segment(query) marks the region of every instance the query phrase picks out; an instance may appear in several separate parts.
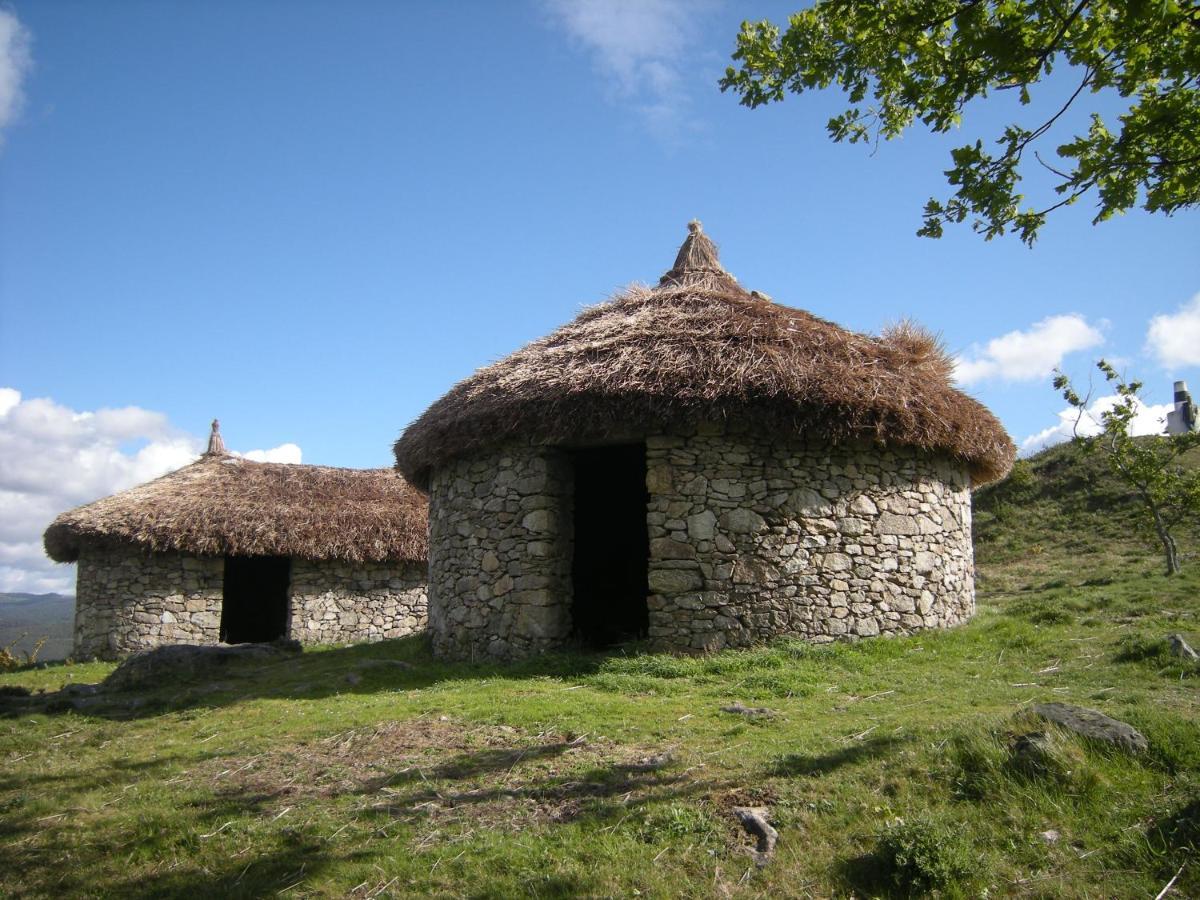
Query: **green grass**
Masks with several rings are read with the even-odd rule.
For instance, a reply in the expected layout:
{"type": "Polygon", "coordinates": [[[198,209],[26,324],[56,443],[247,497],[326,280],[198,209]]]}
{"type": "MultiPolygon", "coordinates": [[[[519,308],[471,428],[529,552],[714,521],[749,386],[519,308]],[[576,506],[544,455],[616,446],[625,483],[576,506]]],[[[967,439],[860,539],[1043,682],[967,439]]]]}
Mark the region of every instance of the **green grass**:
{"type": "MultiPolygon", "coordinates": [[[[137,708],[0,718],[0,892],[15,896],[444,896],[449,897],[746,896],[1153,897],[1186,862],[1174,896],[1200,896],[1200,735],[1197,668],[1166,653],[1163,637],[1174,631],[1200,644],[1200,565],[1192,558],[1182,578],[1159,576],[1157,559],[1120,534],[1075,557],[1074,535],[1039,531],[1054,515],[1049,499],[1028,500],[1035,513],[993,522],[981,497],[979,614],[967,625],[947,632],[818,647],[794,641],[692,659],[640,652],[555,655],[512,667],[438,663],[418,639],[306,652],[283,663],[244,665],[211,684],[165,685],[137,708]],[[1089,744],[1031,719],[1029,705],[1052,700],[1087,705],[1133,723],[1151,746],[1137,758],[1089,744]],[[768,805],[781,839],[772,862],[758,869],[731,807],[768,805]],[[1047,731],[1047,750],[1033,765],[1011,749],[1020,734],[1047,731]],[[771,718],[748,719],[719,711],[734,700],[776,710],[771,718]],[[1036,539],[1044,546],[1036,566],[1004,547],[1036,539]],[[671,760],[659,769],[642,762],[668,750],[671,760]]],[[[0,683],[47,689],[103,678],[111,664],[58,665],[0,676],[0,683]]],[[[1098,513],[1059,512],[1087,525],[1098,513]]]]}

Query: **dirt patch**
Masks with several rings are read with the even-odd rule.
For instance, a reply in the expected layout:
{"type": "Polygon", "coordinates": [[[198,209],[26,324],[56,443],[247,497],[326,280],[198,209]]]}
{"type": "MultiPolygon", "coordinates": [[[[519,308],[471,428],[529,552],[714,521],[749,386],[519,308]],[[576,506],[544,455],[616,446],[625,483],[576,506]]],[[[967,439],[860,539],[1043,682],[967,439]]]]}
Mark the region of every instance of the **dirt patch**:
{"type": "Polygon", "coordinates": [[[220,796],[256,796],[268,811],[310,800],[354,796],[358,812],[379,818],[384,829],[403,823],[447,825],[457,821],[482,827],[517,826],[539,822],[569,822],[584,816],[600,818],[619,816],[646,802],[692,795],[707,787],[674,753],[664,758],[664,748],[618,745],[604,738],[555,732],[527,733],[505,726],[466,724],[442,718],[422,718],[401,722],[387,722],[242,758],[222,758],[194,773],[220,796]]]}

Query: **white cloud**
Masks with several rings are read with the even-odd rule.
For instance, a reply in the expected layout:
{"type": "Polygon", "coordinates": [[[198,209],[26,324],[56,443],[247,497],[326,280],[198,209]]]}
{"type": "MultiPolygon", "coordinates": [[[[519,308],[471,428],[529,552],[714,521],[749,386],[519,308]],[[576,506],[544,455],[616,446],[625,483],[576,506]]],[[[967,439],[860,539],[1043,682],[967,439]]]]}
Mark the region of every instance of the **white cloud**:
{"type": "MultiPolygon", "coordinates": [[[[171,425],[164,414],[135,407],[78,412],[45,398],[23,399],[19,391],[0,386],[0,530],[0,591],[73,593],[75,568],[55,564],[43,555],[41,534],[58,513],[168,473],[198,458],[205,440],[171,425]]],[[[292,442],[267,450],[251,450],[243,455],[249,460],[300,463],[302,450],[292,442]]]]}
{"type": "MultiPolygon", "coordinates": [[[[1058,423],[1026,438],[1020,443],[1020,455],[1025,456],[1070,439],[1076,432],[1076,421],[1078,420],[1077,432],[1081,436],[1093,436],[1102,432],[1101,419],[1102,414],[1113,407],[1120,398],[1117,394],[1102,396],[1091,403],[1083,417],[1075,409],[1070,407],[1058,413],[1058,423]]],[[[1166,416],[1173,408],[1173,404],[1148,405],[1136,399],[1137,412],[1131,424],[1131,434],[1136,435],[1164,434],[1166,416]]]]}
{"type": "Polygon", "coordinates": [[[266,450],[252,450],[242,454],[236,454],[252,461],[294,464],[301,464],[302,454],[301,448],[293,443],[285,443],[277,447],[266,450]]]}
{"type": "Polygon", "coordinates": [[[1024,331],[1016,330],[989,341],[983,347],[973,346],[969,357],[961,355],[955,359],[955,379],[962,385],[995,378],[1011,381],[1032,381],[1048,376],[1067,354],[1099,345],[1104,339],[1099,329],[1089,323],[1079,313],[1047,317],[1024,331]]]}
{"type": "Polygon", "coordinates": [[[30,50],[31,35],[11,10],[0,8],[0,141],[3,130],[19,115],[23,102],[23,82],[32,62],[30,50]]]}
{"type": "Polygon", "coordinates": [[[1172,367],[1200,365],[1200,292],[1173,314],[1163,314],[1152,317],[1147,331],[1146,350],[1153,354],[1164,367],[1172,367]]]}
{"type": "Polygon", "coordinates": [[[685,125],[685,111],[689,103],[686,72],[689,60],[696,58],[697,16],[715,5],[702,0],[545,0],[545,7],[553,20],[571,39],[590,51],[600,72],[610,84],[616,99],[631,103],[655,135],[666,140],[676,139],[685,125]]]}

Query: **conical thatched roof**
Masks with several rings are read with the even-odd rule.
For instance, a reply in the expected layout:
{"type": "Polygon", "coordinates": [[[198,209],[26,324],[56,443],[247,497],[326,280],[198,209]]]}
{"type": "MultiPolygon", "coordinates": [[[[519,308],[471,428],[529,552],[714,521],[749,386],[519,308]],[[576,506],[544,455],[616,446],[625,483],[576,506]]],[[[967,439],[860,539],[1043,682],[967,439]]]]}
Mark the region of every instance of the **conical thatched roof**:
{"type": "Polygon", "coordinates": [[[358,470],[318,466],[252,462],[225,454],[218,438],[200,460],[160,478],[57,516],[43,536],[47,554],[58,562],[76,561],[83,541],[133,542],[151,551],[177,551],[199,555],[275,555],[353,561],[425,561],[427,557],[427,500],[392,469],[358,470]]]}
{"type": "Polygon", "coordinates": [[[515,437],[568,444],[654,433],[703,421],[734,421],[826,443],[862,440],[942,452],[966,462],[977,485],[1003,476],[1010,467],[1016,450],[1000,423],[984,406],[952,387],[952,363],[931,334],[905,324],[877,338],[852,331],[744,288],[720,264],[715,246],[694,221],[673,265],[654,289],[634,286],[612,300],[584,311],[572,322],[458,383],[406,429],[394,447],[399,469],[416,484],[426,487],[433,467],[515,437]]]}

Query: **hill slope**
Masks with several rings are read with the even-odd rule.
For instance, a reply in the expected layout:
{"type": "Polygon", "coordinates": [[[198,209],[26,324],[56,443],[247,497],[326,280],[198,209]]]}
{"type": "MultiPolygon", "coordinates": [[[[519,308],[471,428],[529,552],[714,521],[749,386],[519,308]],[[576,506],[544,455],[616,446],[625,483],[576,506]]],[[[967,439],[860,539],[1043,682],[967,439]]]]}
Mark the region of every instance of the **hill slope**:
{"type": "Polygon", "coordinates": [[[71,655],[75,597],[57,594],[0,593],[0,647],[12,646],[13,651],[22,655],[31,652],[39,641],[45,640],[36,658],[42,660],[59,660],[71,655]]]}
{"type": "MultiPolygon", "coordinates": [[[[1165,567],[1157,540],[1142,525],[1141,512],[1134,494],[1113,475],[1101,455],[1085,456],[1071,443],[1054,446],[1026,459],[1018,460],[1008,478],[974,493],[974,535],[981,590],[1003,589],[1029,585],[1040,579],[1080,581],[1118,566],[1155,572],[1165,567]]],[[[1177,537],[1185,568],[1200,564],[1200,531],[1194,526],[1181,529],[1177,537]]],[[[1200,468],[1200,447],[1181,459],[1185,468],[1200,468]]]]}

